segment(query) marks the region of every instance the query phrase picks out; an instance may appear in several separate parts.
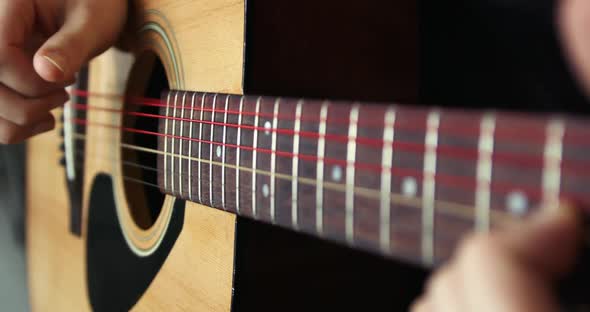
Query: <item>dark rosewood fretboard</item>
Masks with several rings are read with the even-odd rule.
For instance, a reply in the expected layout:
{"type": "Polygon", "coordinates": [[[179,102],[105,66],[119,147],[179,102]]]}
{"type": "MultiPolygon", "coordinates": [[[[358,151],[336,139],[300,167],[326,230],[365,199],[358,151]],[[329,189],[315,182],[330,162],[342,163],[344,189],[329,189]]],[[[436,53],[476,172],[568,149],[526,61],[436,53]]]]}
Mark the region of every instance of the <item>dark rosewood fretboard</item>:
{"type": "Polygon", "coordinates": [[[543,203],[554,205],[562,197],[588,202],[585,187],[590,181],[590,143],[584,139],[590,131],[583,120],[554,116],[508,113],[433,109],[378,103],[358,103],[170,91],[162,97],[165,104],[160,113],[168,118],[160,120],[159,159],[159,187],[169,194],[254,219],[275,224],[364,249],[432,265],[446,259],[459,239],[469,230],[485,231],[525,216],[543,203]]]}

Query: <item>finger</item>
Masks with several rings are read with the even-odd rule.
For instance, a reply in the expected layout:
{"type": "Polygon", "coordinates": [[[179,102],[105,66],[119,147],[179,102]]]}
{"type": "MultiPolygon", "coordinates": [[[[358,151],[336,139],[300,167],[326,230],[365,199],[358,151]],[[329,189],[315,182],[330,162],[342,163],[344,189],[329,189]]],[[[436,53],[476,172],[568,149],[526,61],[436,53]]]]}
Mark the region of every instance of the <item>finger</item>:
{"type": "Polygon", "coordinates": [[[8,45],[23,47],[28,36],[32,32],[35,21],[34,8],[34,3],[31,1],[0,1],[0,39],[8,45]]]}
{"type": "Polygon", "coordinates": [[[587,35],[590,28],[590,2],[586,0],[562,0],[560,5],[558,17],[559,28],[568,58],[571,62],[572,70],[578,78],[580,82],[585,89],[587,95],[590,95],[590,37],[587,35]]]}
{"type": "Polygon", "coordinates": [[[13,90],[26,96],[32,97],[43,96],[56,90],[64,88],[70,81],[58,84],[47,82],[39,76],[33,67],[32,62],[32,55],[28,54],[20,47],[0,45],[0,81],[5,85],[13,90]]]}
{"type": "Polygon", "coordinates": [[[105,50],[115,42],[124,23],[126,14],[126,1],[112,1],[113,8],[107,10],[97,7],[101,2],[89,1],[76,1],[73,7],[68,9],[64,25],[38,50],[34,57],[34,67],[38,74],[47,81],[56,82],[70,81],[74,79],[75,75],[87,61],[105,50]]]}
{"type": "Polygon", "coordinates": [[[0,1],[0,79],[4,84],[13,89],[28,96],[37,96],[45,94],[56,87],[44,81],[34,70],[32,63],[32,59],[33,53],[30,48],[31,44],[40,46],[40,37],[33,32],[33,26],[35,21],[34,14],[34,9],[31,1],[0,1]]]}
{"type": "Polygon", "coordinates": [[[408,311],[415,312],[431,312],[433,311],[430,306],[429,301],[428,302],[426,298],[420,298],[414,302],[410,308],[410,310],[408,311]]]}
{"type": "Polygon", "coordinates": [[[45,117],[38,122],[34,124],[24,126],[20,126],[2,118],[0,118],[0,144],[12,144],[20,142],[30,137],[52,130],[55,126],[55,121],[53,115],[48,113],[45,117]]]}
{"type": "Polygon", "coordinates": [[[576,255],[582,242],[583,230],[582,218],[577,210],[565,202],[559,207],[550,207],[544,208],[531,219],[513,230],[501,233],[507,245],[516,256],[549,280],[561,277],[572,268],[576,259],[576,255]]]}
{"type": "Polygon", "coordinates": [[[64,89],[56,91],[44,97],[32,98],[26,98],[6,87],[0,84],[0,115],[3,119],[8,120],[17,125],[23,126],[35,123],[40,120],[46,117],[47,113],[51,110],[64,104],[68,100],[68,95],[64,89]]]}
{"type": "Polygon", "coordinates": [[[462,290],[462,280],[457,275],[457,266],[451,263],[437,270],[437,273],[429,280],[427,288],[427,293],[429,300],[435,308],[436,312],[458,312],[463,311],[464,305],[461,299],[463,297],[462,290]]]}
{"type": "MultiPolygon", "coordinates": [[[[480,311],[484,312],[501,311],[534,311],[543,312],[556,311],[557,304],[552,291],[551,284],[530,266],[526,261],[516,256],[506,242],[498,236],[478,234],[468,239],[460,248],[458,258],[460,274],[462,281],[464,292],[465,309],[469,311],[480,311]]],[[[543,243],[538,241],[533,243],[543,243]]]]}

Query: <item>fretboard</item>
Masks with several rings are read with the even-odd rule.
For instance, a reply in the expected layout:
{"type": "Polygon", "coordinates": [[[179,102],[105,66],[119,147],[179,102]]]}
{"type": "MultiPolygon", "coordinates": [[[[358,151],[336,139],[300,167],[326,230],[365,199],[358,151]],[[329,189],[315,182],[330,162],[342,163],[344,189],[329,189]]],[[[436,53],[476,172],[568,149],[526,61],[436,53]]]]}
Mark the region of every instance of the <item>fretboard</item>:
{"type": "Polygon", "coordinates": [[[563,116],[437,109],[387,103],[360,103],[172,91],[162,96],[165,104],[160,113],[168,118],[160,120],[159,159],[159,187],[166,193],[208,206],[369,251],[431,265],[446,260],[462,236],[471,231],[486,231],[521,219],[542,205],[555,206],[560,198],[589,201],[584,187],[590,182],[590,143],[584,139],[590,132],[584,121],[563,116]]]}

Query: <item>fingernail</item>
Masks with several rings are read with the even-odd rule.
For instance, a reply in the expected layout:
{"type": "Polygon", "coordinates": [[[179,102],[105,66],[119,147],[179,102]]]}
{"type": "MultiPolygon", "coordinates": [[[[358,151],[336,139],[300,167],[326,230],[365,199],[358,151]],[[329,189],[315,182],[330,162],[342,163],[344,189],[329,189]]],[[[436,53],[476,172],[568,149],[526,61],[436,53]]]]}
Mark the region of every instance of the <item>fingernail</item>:
{"type": "Polygon", "coordinates": [[[54,127],[54,121],[52,120],[48,121],[45,121],[39,124],[32,128],[31,133],[32,136],[36,135],[52,130],[54,127]]]}
{"type": "Polygon", "coordinates": [[[60,54],[49,51],[42,54],[40,58],[37,58],[38,62],[35,67],[40,75],[45,79],[51,81],[62,81],[65,77],[66,72],[65,69],[65,65],[66,63],[64,59],[60,54]]]}
{"type": "Polygon", "coordinates": [[[48,61],[56,68],[63,73],[65,73],[63,66],[58,63],[55,59],[55,57],[53,57],[53,58],[48,55],[44,55],[43,57],[48,61]]]}

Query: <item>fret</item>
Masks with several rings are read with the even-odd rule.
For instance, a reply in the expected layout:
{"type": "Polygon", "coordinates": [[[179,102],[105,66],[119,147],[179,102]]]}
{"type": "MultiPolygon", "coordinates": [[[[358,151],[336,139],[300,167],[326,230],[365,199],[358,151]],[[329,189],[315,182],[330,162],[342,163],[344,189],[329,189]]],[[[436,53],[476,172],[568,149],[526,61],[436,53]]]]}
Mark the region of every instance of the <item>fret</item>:
{"type": "MultiPolygon", "coordinates": [[[[296,214],[298,229],[303,232],[314,235],[316,234],[317,226],[315,200],[317,187],[315,183],[303,183],[303,181],[315,181],[317,177],[317,162],[311,157],[316,157],[318,149],[318,138],[305,135],[299,135],[298,153],[300,156],[298,160],[297,205],[296,214]]],[[[301,108],[300,129],[301,133],[319,133],[319,122],[315,122],[320,117],[321,103],[313,100],[305,101],[301,101],[301,108]]],[[[342,213],[344,205],[335,204],[332,206],[334,213],[342,213]]],[[[342,236],[343,230],[338,229],[334,231],[333,236],[337,238],[342,236]]],[[[340,125],[337,129],[342,132],[347,128],[340,125]]],[[[341,111],[349,112],[347,107],[340,107],[341,111]]],[[[343,222],[339,220],[334,223],[340,227],[343,222]]],[[[336,154],[341,157],[345,152],[336,154]]],[[[324,231],[327,224],[324,221],[324,231]]],[[[323,207],[326,208],[326,202],[323,207]]]]}
{"type": "Polygon", "coordinates": [[[197,169],[198,173],[197,182],[198,199],[199,203],[203,203],[202,194],[202,182],[201,184],[202,178],[202,160],[201,162],[202,156],[202,143],[203,123],[205,104],[205,100],[208,93],[203,93],[202,95],[200,109],[199,126],[198,149],[198,154],[197,159],[199,160],[197,165],[197,169]]]}
{"type": "Polygon", "coordinates": [[[292,222],[292,226],[297,230],[299,229],[298,218],[298,200],[299,158],[300,137],[301,125],[301,116],[302,110],[303,100],[298,100],[296,106],[294,129],[293,148],[292,148],[294,156],[292,162],[292,172],[293,180],[291,181],[292,189],[291,214],[292,222]]]}
{"type": "Polygon", "coordinates": [[[235,173],[236,177],[236,188],[235,192],[236,196],[236,213],[240,214],[240,191],[239,193],[240,187],[240,157],[241,135],[242,119],[242,115],[244,104],[245,97],[241,96],[239,104],[238,116],[237,141],[236,146],[237,144],[236,153],[236,169],[235,173]]]}
{"type": "Polygon", "coordinates": [[[428,116],[425,143],[426,150],[424,155],[423,184],[422,212],[423,216],[422,227],[422,261],[426,264],[432,264],[434,260],[434,232],[435,186],[436,165],[438,137],[438,133],[440,118],[440,113],[437,111],[432,111],[428,116]]]}
{"type": "Polygon", "coordinates": [[[226,98],[224,110],[223,128],[222,141],[222,160],[221,171],[222,169],[221,178],[221,188],[222,186],[221,195],[221,200],[223,209],[227,211],[227,207],[225,201],[225,195],[226,189],[225,178],[226,150],[227,131],[228,117],[229,104],[231,95],[227,95],[226,98]]]}
{"type": "MultiPolygon", "coordinates": [[[[184,91],[182,96],[180,113],[181,112],[180,119],[181,117],[180,126],[180,130],[179,134],[180,138],[184,138],[184,127],[185,111],[186,95],[187,91],[184,91]]],[[[183,189],[183,185],[182,180],[184,176],[182,162],[185,161],[181,158],[179,158],[178,186],[179,190],[179,195],[182,196],[183,189]]],[[[183,156],[184,152],[183,147],[184,139],[180,139],[179,142],[179,154],[183,156]]]]}
{"type": "MultiPolygon", "coordinates": [[[[194,138],[193,128],[194,122],[195,99],[197,94],[198,93],[193,93],[191,99],[191,108],[190,119],[191,121],[189,127],[189,136],[190,138],[194,138]]],[[[193,188],[192,183],[192,163],[189,159],[188,172],[188,184],[189,200],[193,200],[192,189],[193,188]]],[[[188,143],[188,155],[192,157],[193,155],[192,144],[193,140],[189,140],[188,143]]]]}
{"type": "MultiPolygon", "coordinates": [[[[491,154],[478,151],[481,149],[488,150],[494,133],[488,131],[492,115],[484,115],[467,112],[452,111],[441,115],[439,122],[440,131],[436,145],[439,150],[436,160],[436,177],[433,238],[433,263],[437,264],[451,255],[453,251],[451,247],[459,243],[460,238],[472,231],[485,219],[478,217],[478,210],[483,207],[477,205],[477,201],[483,199],[480,190],[490,186],[492,167],[485,163],[486,158],[491,161],[491,154]],[[468,208],[458,213],[449,213],[449,207],[446,203],[454,203],[468,208]],[[456,130],[458,127],[470,130],[468,135],[457,134],[456,130]],[[489,178],[481,179],[486,167],[489,171],[489,178]],[[462,151],[470,151],[463,156],[457,157],[462,151]]],[[[489,210],[481,210],[489,214],[489,210]]]]}
{"type": "Polygon", "coordinates": [[[354,104],[351,108],[350,113],[347,154],[346,193],[346,207],[345,205],[346,213],[345,225],[346,233],[346,241],[351,245],[354,241],[354,198],[355,176],[356,154],[356,141],[358,128],[359,108],[359,104],[354,104]]]}
{"type": "MultiPolygon", "coordinates": [[[[213,150],[215,145],[211,143],[216,141],[214,141],[214,129],[215,115],[216,105],[218,94],[214,94],[211,112],[210,140],[209,138],[210,143],[209,144],[209,160],[213,160],[213,150]]],[[[213,163],[209,162],[209,200],[210,206],[214,206],[213,201],[213,176],[214,178],[213,169],[213,163]]]]}
{"type": "Polygon", "coordinates": [[[226,107],[229,107],[229,99],[228,95],[219,94],[214,99],[212,106],[213,115],[211,117],[211,128],[210,141],[216,144],[211,144],[210,157],[212,161],[209,163],[210,177],[210,194],[211,206],[219,209],[227,210],[227,206],[225,204],[225,177],[224,177],[226,145],[224,136],[227,131],[227,127],[225,125],[227,118],[227,111],[226,107]]]}
{"type": "Polygon", "coordinates": [[[158,139],[158,150],[127,145],[121,147],[158,154],[158,185],[166,193],[212,206],[265,222],[281,225],[366,250],[431,264],[447,259],[460,238],[473,229],[486,231],[493,227],[498,215],[525,216],[542,202],[555,203],[562,193],[581,192],[588,179],[561,165],[562,160],[579,159],[584,146],[564,148],[565,120],[524,119],[512,114],[480,114],[469,112],[426,110],[419,108],[353,104],[264,97],[235,97],[225,94],[208,94],[173,91],[165,95],[166,104],[159,111],[168,118],[160,120],[159,131],[166,135],[158,139]],[[546,134],[536,140],[524,140],[517,138],[521,130],[546,134]],[[192,141],[178,138],[199,138],[198,153],[194,152],[192,141]],[[472,135],[455,131],[460,128],[469,129],[472,135]],[[532,160],[522,166],[515,159],[532,160]],[[195,112],[200,102],[201,111],[198,119],[195,112]],[[198,126],[189,120],[201,121],[198,126]],[[224,113],[215,112],[223,106],[224,113]]]}
{"type": "Polygon", "coordinates": [[[491,195],[492,164],[492,155],[494,147],[494,133],[496,120],[494,114],[484,114],[481,120],[479,141],[478,144],[477,182],[475,198],[476,220],[476,224],[475,226],[478,231],[486,232],[490,230],[491,219],[490,212],[490,207],[491,203],[490,199],[491,195]]]}
{"type": "Polygon", "coordinates": [[[563,151],[563,140],[565,132],[565,124],[563,120],[559,119],[553,119],[548,121],[546,131],[546,140],[544,152],[544,164],[542,178],[542,190],[543,202],[546,207],[557,208],[559,204],[561,177],[561,166],[563,151]]]}
{"type": "Polygon", "coordinates": [[[278,116],[279,112],[280,102],[280,98],[277,98],[274,104],[273,111],[272,134],[272,142],[271,151],[274,151],[271,155],[271,161],[270,174],[271,172],[270,181],[270,208],[271,220],[273,224],[276,223],[275,202],[275,191],[276,183],[275,181],[276,163],[277,139],[278,116]]]}
{"type": "MultiPolygon", "coordinates": [[[[543,168],[545,145],[544,136],[534,140],[518,137],[522,133],[528,132],[538,134],[547,132],[547,122],[543,119],[524,119],[508,114],[496,114],[496,132],[502,134],[494,140],[494,159],[503,159],[502,155],[509,155],[518,159],[532,159],[532,161],[521,162],[507,161],[494,161],[492,171],[491,213],[499,213],[509,215],[514,218],[521,218],[526,216],[542,205],[541,193],[543,188],[543,168]],[[506,139],[507,135],[512,135],[513,139],[506,139]]],[[[495,224],[492,220],[490,227],[494,228],[495,224]]]]}
{"type": "MultiPolygon", "coordinates": [[[[327,113],[326,122],[326,135],[324,157],[324,180],[322,188],[322,237],[341,242],[347,242],[346,233],[346,226],[347,220],[346,209],[347,177],[348,143],[349,129],[351,109],[351,105],[337,105],[340,103],[332,103],[327,113]],[[338,140],[326,139],[330,137],[338,137],[345,138],[345,140],[338,140]]],[[[316,167],[312,165],[316,162],[310,161],[305,161],[300,164],[300,172],[305,172],[313,169],[313,175],[305,176],[316,179],[316,167]]],[[[316,192],[316,187],[310,188],[300,183],[299,189],[299,194],[313,194],[312,190],[316,192]],[[308,190],[302,192],[304,188],[308,190]]],[[[321,107],[315,105],[317,112],[311,112],[306,106],[303,116],[319,116],[321,107]]],[[[319,129],[319,125],[314,127],[307,125],[309,131],[317,132],[319,129]]],[[[307,148],[308,153],[313,152],[312,156],[317,153],[317,149],[313,149],[307,148]]],[[[300,199],[299,211],[306,209],[300,199]]],[[[312,141],[304,137],[301,141],[305,140],[312,141]]],[[[318,141],[316,138],[315,142],[317,145],[318,141]]],[[[314,209],[314,219],[316,210],[314,209]]],[[[317,230],[314,226],[313,231],[317,230]]]]}
{"type": "Polygon", "coordinates": [[[423,146],[425,141],[425,130],[415,130],[408,126],[417,125],[421,128],[426,129],[428,111],[423,110],[409,109],[399,105],[396,109],[395,128],[395,141],[398,148],[393,154],[392,167],[396,169],[392,171],[391,191],[392,197],[390,208],[390,246],[395,247],[394,252],[413,262],[420,262],[422,258],[422,186],[421,179],[424,163],[424,153],[411,151],[404,147],[409,145],[418,146],[423,146]]]}
{"type": "Polygon", "coordinates": [[[276,167],[277,161],[275,152],[269,153],[269,151],[276,151],[277,141],[277,132],[273,129],[278,122],[278,117],[269,117],[277,114],[280,106],[281,100],[277,98],[273,99],[263,97],[258,100],[259,104],[257,116],[259,114],[258,121],[254,125],[258,128],[257,135],[256,148],[265,152],[256,153],[256,163],[253,163],[254,170],[262,172],[268,172],[268,174],[256,174],[255,186],[256,194],[256,218],[262,221],[266,221],[272,224],[276,223],[276,215],[274,215],[276,171],[276,167]]]}
{"type": "MultiPolygon", "coordinates": [[[[583,170],[573,170],[574,166],[570,167],[573,162],[585,162],[590,154],[590,144],[579,144],[576,137],[588,131],[588,121],[581,118],[579,119],[569,118],[563,120],[563,131],[561,151],[561,164],[558,168],[560,168],[559,199],[572,200],[581,205],[587,206],[590,201],[590,195],[588,191],[588,185],[590,185],[590,176],[583,170]]],[[[544,146],[544,154],[548,146],[544,146]]],[[[546,125],[546,130],[549,130],[546,125]]]]}
{"type": "Polygon", "coordinates": [[[323,102],[320,111],[319,138],[318,138],[316,179],[317,183],[316,188],[316,230],[319,235],[323,235],[323,194],[324,172],[325,143],[326,127],[328,112],[329,102],[323,102]]]}
{"type": "Polygon", "coordinates": [[[361,143],[365,138],[373,138],[382,144],[368,146],[358,142],[355,158],[355,164],[362,164],[354,173],[354,186],[356,190],[360,188],[375,191],[372,197],[358,196],[355,190],[353,218],[354,245],[373,251],[383,251],[383,241],[389,241],[390,226],[381,226],[389,223],[389,217],[386,221],[381,217],[385,212],[389,213],[391,201],[391,184],[392,148],[392,139],[387,139],[388,133],[393,135],[393,125],[390,119],[393,117],[391,107],[380,106],[363,106],[359,111],[357,136],[361,143]],[[387,207],[383,207],[386,203],[387,207]]]}
{"type": "Polygon", "coordinates": [[[391,215],[390,211],[391,203],[391,187],[393,154],[394,130],[396,114],[394,108],[390,107],[386,111],[384,121],[383,139],[382,158],[382,170],[380,183],[381,187],[380,212],[380,247],[383,253],[389,253],[391,250],[391,243],[390,239],[391,225],[391,215]]]}
{"type": "Polygon", "coordinates": [[[237,159],[239,149],[236,148],[238,137],[238,132],[239,114],[240,104],[243,96],[229,95],[226,98],[226,106],[227,104],[226,114],[222,115],[225,125],[221,135],[225,146],[222,150],[221,170],[217,170],[222,172],[222,186],[221,194],[224,199],[223,209],[228,212],[237,213],[238,203],[237,204],[236,181],[238,176],[236,171],[237,159]]]}
{"type": "MultiPolygon", "coordinates": [[[[168,163],[167,159],[168,151],[168,144],[169,138],[167,137],[163,140],[164,142],[164,150],[166,154],[163,158],[164,158],[163,164],[164,172],[166,174],[163,175],[164,187],[165,190],[168,190],[168,163]]],[[[168,117],[170,116],[170,100],[172,92],[169,92],[166,97],[166,108],[165,117],[168,117]]],[[[165,118],[164,122],[165,135],[169,135],[169,129],[168,127],[169,123],[169,119],[165,118]]]]}
{"type": "Polygon", "coordinates": [[[275,164],[275,168],[271,175],[274,181],[274,196],[275,224],[288,228],[294,228],[293,221],[293,205],[296,204],[297,196],[293,191],[293,183],[296,182],[297,169],[292,169],[296,157],[294,148],[295,138],[299,133],[294,133],[297,111],[298,99],[281,98],[279,106],[274,114],[276,117],[276,129],[281,129],[276,131],[276,144],[274,150],[281,153],[293,153],[292,157],[283,156],[282,154],[276,154],[275,164]],[[281,176],[288,176],[293,179],[282,179],[281,176]]]}
{"type": "Polygon", "coordinates": [[[252,213],[254,218],[257,218],[256,187],[256,181],[257,173],[256,175],[257,165],[257,154],[258,132],[257,128],[259,127],[259,121],[260,105],[263,97],[258,97],[256,103],[254,121],[253,140],[252,163],[252,179],[251,183],[252,201],[252,213]]]}
{"type": "MultiPolygon", "coordinates": [[[[171,153],[172,157],[171,162],[171,190],[173,195],[176,195],[175,188],[175,175],[174,177],[175,171],[175,154],[176,156],[175,150],[176,138],[175,140],[176,134],[176,119],[172,119],[172,144],[171,153]]],[[[175,94],[174,99],[174,103],[173,116],[176,117],[177,113],[177,106],[178,96],[179,92],[177,91],[175,94]]]]}

